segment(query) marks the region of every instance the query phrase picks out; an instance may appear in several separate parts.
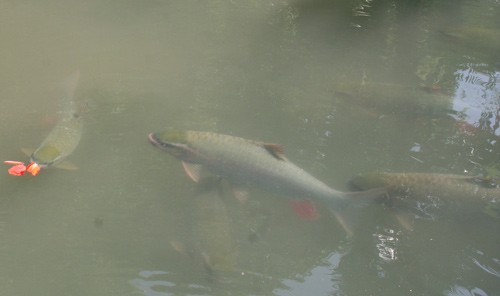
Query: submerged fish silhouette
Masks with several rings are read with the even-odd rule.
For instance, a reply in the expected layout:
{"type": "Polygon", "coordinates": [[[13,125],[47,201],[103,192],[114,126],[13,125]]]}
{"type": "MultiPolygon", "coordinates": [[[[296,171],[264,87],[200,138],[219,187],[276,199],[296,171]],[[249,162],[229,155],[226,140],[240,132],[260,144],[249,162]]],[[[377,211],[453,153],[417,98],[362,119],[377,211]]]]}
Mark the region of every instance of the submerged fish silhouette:
{"type": "Polygon", "coordinates": [[[494,218],[500,218],[500,179],[481,177],[476,177],[448,174],[416,173],[369,173],[354,177],[350,181],[350,185],[353,189],[362,190],[384,186],[387,190],[389,198],[389,202],[397,204],[397,207],[404,207],[409,204],[428,204],[435,209],[441,209],[447,211],[457,211],[461,213],[485,212],[490,216],[494,218]]]}
{"type": "Polygon", "coordinates": [[[10,175],[21,176],[28,172],[34,176],[38,174],[41,169],[59,164],[74,151],[80,141],[83,124],[82,118],[77,110],[74,100],[74,94],[79,78],[79,72],[77,71],[71,75],[63,84],[63,96],[61,99],[62,110],[60,111],[61,117],[59,121],[40,145],[31,155],[29,164],[25,166],[23,162],[13,161],[6,161],[4,163],[14,165],[8,171],[10,175]]]}

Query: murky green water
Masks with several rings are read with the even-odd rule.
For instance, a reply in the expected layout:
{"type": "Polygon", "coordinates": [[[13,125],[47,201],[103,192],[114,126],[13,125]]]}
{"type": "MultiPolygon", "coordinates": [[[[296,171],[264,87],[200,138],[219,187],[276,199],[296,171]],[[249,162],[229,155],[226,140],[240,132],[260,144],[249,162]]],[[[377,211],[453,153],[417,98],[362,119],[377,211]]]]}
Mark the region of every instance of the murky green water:
{"type": "Polygon", "coordinates": [[[350,239],[329,212],[318,204],[320,219],[306,222],[294,215],[284,198],[252,188],[249,202],[242,204],[233,198],[228,183],[219,191],[198,192],[193,182],[185,176],[179,161],[148,144],[147,133],[171,128],[212,131],[283,144],[289,159],[338,190],[348,190],[347,182],[357,174],[376,171],[500,176],[500,83],[500,4],[496,1],[166,1],[155,0],[95,1],[0,1],[0,6],[0,120],[2,160],[27,160],[20,148],[37,147],[57,121],[59,83],[76,70],[81,71],[76,96],[85,106],[85,126],[80,145],[69,159],[80,168],[75,171],[48,169],[35,176],[16,177],[0,173],[0,295],[455,295],[500,295],[500,226],[498,203],[491,203],[475,212],[460,203],[451,208],[432,201],[411,205],[411,227],[401,222],[392,207],[377,202],[357,210],[358,224],[350,239]],[[225,252],[231,257],[220,270],[213,270],[207,262],[225,252]]]}

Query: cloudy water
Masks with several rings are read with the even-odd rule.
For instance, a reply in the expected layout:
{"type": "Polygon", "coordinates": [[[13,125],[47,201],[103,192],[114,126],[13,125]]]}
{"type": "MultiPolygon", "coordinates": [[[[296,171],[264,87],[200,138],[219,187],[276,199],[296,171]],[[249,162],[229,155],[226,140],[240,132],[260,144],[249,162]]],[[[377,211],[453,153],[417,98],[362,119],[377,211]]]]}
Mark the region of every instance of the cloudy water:
{"type": "Polygon", "coordinates": [[[130,0],[120,1],[1,1],[0,6],[0,123],[2,160],[29,161],[22,148],[36,149],[61,118],[61,84],[77,70],[81,74],[75,95],[84,123],[80,144],[68,158],[78,169],[43,168],[39,175],[10,176],[5,163],[0,179],[0,295],[472,295],[500,295],[500,180],[500,101],[500,4],[494,0],[472,1],[307,0],[195,1],[130,0]],[[148,143],[147,133],[170,128],[216,132],[284,145],[288,159],[337,190],[348,191],[353,177],[372,172],[452,174],[483,177],[460,180],[464,195],[446,177],[435,182],[432,190],[418,178],[395,184],[387,198],[353,210],[354,230],[350,237],[323,204],[317,204],[318,219],[310,221],[299,218],[281,195],[249,187],[249,199],[240,203],[227,181],[200,188],[185,175],[180,161],[148,143]]]}

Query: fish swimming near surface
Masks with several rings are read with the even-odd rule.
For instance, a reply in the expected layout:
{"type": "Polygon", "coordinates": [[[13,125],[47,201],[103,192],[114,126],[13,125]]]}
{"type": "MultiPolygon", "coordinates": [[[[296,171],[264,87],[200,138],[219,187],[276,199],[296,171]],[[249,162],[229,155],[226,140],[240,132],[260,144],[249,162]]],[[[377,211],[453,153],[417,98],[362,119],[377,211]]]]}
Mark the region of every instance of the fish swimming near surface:
{"type": "MultiPolygon", "coordinates": [[[[291,162],[284,156],[282,145],[265,143],[232,136],[208,132],[186,131],[166,131],[158,133],[149,133],[149,139],[151,143],[181,160],[184,168],[189,176],[195,181],[199,180],[204,170],[223,178],[240,188],[257,187],[274,192],[286,197],[323,202],[327,205],[348,233],[351,234],[351,228],[347,220],[350,217],[345,217],[340,213],[352,202],[367,200],[377,197],[385,193],[385,189],[378,188],[362,192],[349,193],[338,191],[328,186],[291,162]]],[[[236,192],[244,192],[237,189],[236,192]]]]}
{"type": "MultiPolygon", "coordinates": [[[[76,148],[80,142],[83,126],[83,121],[77,105],[74,99],[74,94],[79,78],[79,72],[77,71],[71,75],[63,84],[63,96],[60,101],[61,107],[60,118],[55,127],[50,132],[37,149],[31,154],[30,159],[31,163],[26,166],[21,162],[13,161],[8,161],[4,162],[15,166],[8,170],[10,174],[19,176],[24,174],[26,171],[35,176],[41,169],[60,165],[76,148]]],[[[68,164],[67,168],[72,168],[68,164]]]]}
{"type": "Polygon", "coordinates": [[[65,86],[65,94],[61,101],[63,106],[60,119],[54,128],[50,132],[41,144],[31,155],[30,161],[38,164],[41,168],[45,168],[59,164],[69,156],[76,148],[80,142],[83,126],[82,116],[77,109],[77,105],[74,99],[74,94],[79,77],[79,72],[76,72],[69,77],[65,86]]]}
{"type": "Polygon", "coordinates": [[[352,178],[349,183],[351,188],[355,190],[366,190],[371,188],[386,187],[390,203],[394,202],[399,206],[405,204],[417,204],[421,209],[427,207],[453,212],[458,212],[462,213],[475,211],[485,213],[494,218],[500,218],[500,178],[484,177],[477,177],[448,174],[416,173],[388,173],[379,172],[363,174],[352,178]]]}

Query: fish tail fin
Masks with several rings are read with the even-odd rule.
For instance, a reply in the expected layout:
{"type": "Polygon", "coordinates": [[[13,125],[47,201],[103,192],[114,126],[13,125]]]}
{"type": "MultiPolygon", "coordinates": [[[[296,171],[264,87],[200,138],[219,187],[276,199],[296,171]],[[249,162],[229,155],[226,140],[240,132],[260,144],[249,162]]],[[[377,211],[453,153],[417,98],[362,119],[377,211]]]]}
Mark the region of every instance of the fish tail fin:
{"type": "Polygon", "coordinates": [[[354,229],[360,219],[360,209],[379,198],[387,197],[387,190],[383,188],[370,189],[370,190],[355,192],[348,192],[342,193],[342,198],[339,203],[338,199],[328,207],[329,209],[346,233],[348,237],[353,237],[354,229]]]}

